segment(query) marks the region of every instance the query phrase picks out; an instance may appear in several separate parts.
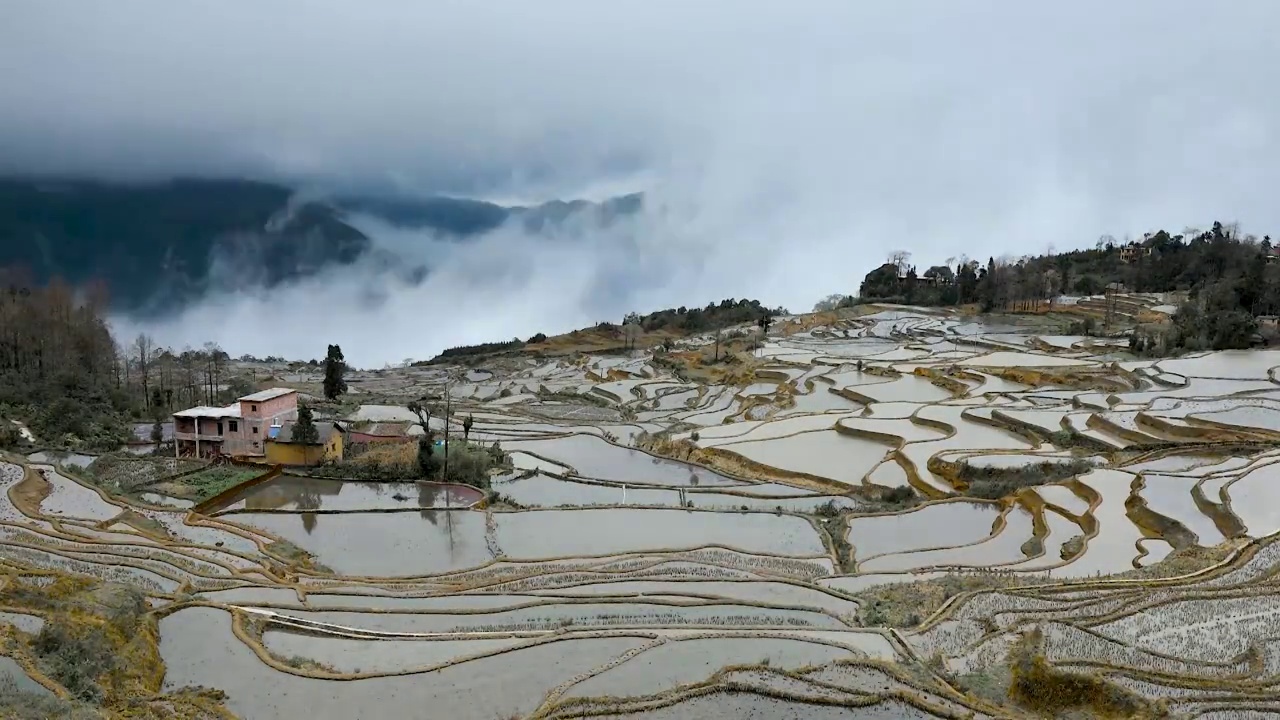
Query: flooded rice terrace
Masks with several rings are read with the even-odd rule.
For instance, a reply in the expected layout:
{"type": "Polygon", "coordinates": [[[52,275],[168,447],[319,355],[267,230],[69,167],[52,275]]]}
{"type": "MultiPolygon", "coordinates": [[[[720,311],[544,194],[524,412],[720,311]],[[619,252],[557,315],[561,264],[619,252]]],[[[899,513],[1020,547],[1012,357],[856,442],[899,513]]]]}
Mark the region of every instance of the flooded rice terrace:
{"type": "Polygon", "coordinates": [[[487,491],[451,484],[360,481],[285,474],[198,505],[169,494],[162,476],[126,499],[92,486],[77,471],[93,458],[41,453],[0,464],[1,682],[38,693],[58,692],[23,643],[42,631],[51,598],[82,576],[141,589],[159,641],[152,692],[184,690],[192,706],[219,701],[239,718],[341,720],[358,717],[525,718],[969,718],[1034,716],[1024,689],[1042,693],[1044,706],[1123,718],[1165,711],[1198,718],[1259,718],[1280,706],[1280,385],[1273,379],[1280,352],[1210,352],[1169,360],[1117,359],[1116,341],[1048,333],[1040,326],[991,326],[939,312],[895,307],[820,322],[814,315],[779,319],[735,385],[684,383],[643,351],[624,357],[496,360],[476,366],[360,372],[348,381],[367,403],[351,420],[407,420],[406,398],[452,393],[453,431],[469,415],[473,438],[499,443],[511,461],[487,491]]]}

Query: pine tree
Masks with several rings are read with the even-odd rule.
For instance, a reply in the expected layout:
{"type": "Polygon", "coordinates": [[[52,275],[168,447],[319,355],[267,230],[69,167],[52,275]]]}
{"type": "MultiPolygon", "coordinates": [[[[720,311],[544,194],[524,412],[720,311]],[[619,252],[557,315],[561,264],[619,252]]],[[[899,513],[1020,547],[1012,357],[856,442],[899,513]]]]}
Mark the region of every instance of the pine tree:
{"type": "Polygon", "coordinates": [[[320,440],[318,431],[314,423],[312,411],[307,405],[301,405],[298,411],[298,416],[293,427],[292,436],[292,442],[309,445],[319,444],[320,440]]]}
{"type": "Polygon", "coordinates": [[[344,356],[339,345],[328,345],[327,353],[324,363],[324,370],[323,391],[326,398],[331,401],[347,391],[347,385],[344,379],[346,368],[344,356]]]}

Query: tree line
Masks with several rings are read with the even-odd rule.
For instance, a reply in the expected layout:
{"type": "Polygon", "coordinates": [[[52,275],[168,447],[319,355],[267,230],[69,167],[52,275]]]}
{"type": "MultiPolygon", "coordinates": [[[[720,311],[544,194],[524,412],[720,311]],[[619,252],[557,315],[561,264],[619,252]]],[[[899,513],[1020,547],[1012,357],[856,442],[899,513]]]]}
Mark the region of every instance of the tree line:
{"type": "Polygon", "coordinates": [[[1169,329],[1135,331],[1132,345],[1136,351],[1162,354],[1180,350],[1244,348],[1258,340],[1258,317],[1280,315],[1280,259],[1269,237],[1241,233],[1237,225],[1214,222],[1209,230],[1187,229],[1178,234],[1163,230],[1145,233],[1141,239],[1118,241],[1112,236],[1101,236],[1092,248],[1033,256],[990,258],[984,264],[962,256],[918,272],[907,251],[894,251],[885,263],[866,274],[857,297],[840,302],[889,302],[936,306],[976,304],[984,311],[1028,311],[1051,305],[1062,294],[1096,295],[1108,292],[1186,292],[1189,299],[1180,306],[1169,329]]]}
{"type": "MultiPolygon", "coordinates": [[[[43,443],[95,450],[113,450],[132,437],[131,421],[158,421],[171,415],[174,410],[199,405],[226,405],[256,389],[256,376],[236,371],[227,353],[215,343],[179,350],[159,346],[150,335],[142,334],[124,343],[117,342],[106,321],[107,293],[100,283],[76,289],[58,279],[41,286],[20,271],[0,267],[0,428],[0,441],[12,440],[13,420],[23,420],[43,443]]],[[[345,364],[340,347],[331,344],[325,362],[325,395],[332,399],[345,392],[345,364]]]]}

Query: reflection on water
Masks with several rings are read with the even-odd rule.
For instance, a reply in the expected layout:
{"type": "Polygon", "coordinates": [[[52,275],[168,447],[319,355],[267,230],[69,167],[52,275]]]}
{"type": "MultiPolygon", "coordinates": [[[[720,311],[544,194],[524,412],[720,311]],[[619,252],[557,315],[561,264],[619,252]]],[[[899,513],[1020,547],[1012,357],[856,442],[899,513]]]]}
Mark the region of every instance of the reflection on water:
{"type": "Polygon", "coordinates": [[[242,510],[281,510],[305,513],[309,511],[358,510],[468,507],[481,499],[482,493],[474,488],[453,484],[402,482],[370,482],[283,475],[235,495],[215,511],[242,510]]]}

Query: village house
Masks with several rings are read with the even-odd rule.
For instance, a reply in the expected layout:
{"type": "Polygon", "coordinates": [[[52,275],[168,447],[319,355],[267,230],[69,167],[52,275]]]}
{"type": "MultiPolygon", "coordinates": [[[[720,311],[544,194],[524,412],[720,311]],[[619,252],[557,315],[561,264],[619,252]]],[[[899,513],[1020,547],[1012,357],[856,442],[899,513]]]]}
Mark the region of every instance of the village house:
{"type": "Polygon", "coordinates": [[[339,424],[331,421],[316,421],[315,426],[319,439],[318,443],[299,443],[293,438],[294,422],[289,422],[268,428],[266,442],[266,462],[273,465],[300,466],[318,465],[327,462],[337,462],[343,459],[345,443],[344,430],[339,424]]]}
{"type": "Polygon", "coordinates": [[[1122,262],[1130,263],[1141,257],[1151,255],[1153,251],[1150,238],[1142,242],[1132,241],[1120,247],[1120,258],[1122,262]]]}
{"type": "Polygon", "coordinates": [[[223,407],[201,406],[173,413],[175,457],[213,458],[223,456],[254,458],[265,457],[267,432],[273,426],[280,427],[284,422],[296,419],[298,407],[298,391],[288,388],[271,388],[239,398],[236,403],[223,407]]]}

